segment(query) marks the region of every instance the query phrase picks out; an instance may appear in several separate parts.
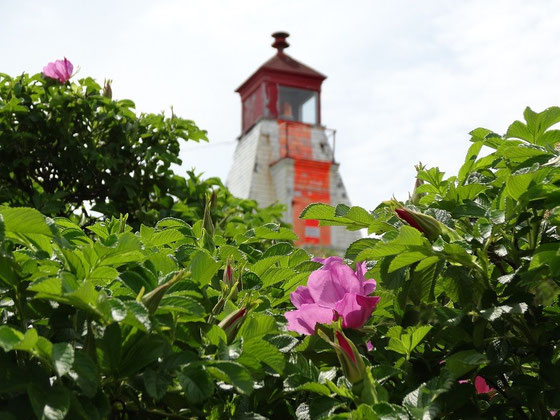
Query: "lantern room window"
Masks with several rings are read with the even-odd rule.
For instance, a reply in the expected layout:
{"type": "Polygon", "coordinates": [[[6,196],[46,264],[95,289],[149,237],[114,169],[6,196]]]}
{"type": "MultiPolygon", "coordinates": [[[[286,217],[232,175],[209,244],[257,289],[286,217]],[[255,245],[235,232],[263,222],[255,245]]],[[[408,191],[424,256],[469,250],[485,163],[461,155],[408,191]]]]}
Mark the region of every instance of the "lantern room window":
{"type": "Polygon", "coordinates": [[[317,97],[318,95],[316,91],[294,88],[283,86],[278,86],[278,102],[279,118],[282,119],[295,121],[315,125],[317,124],[317,108],[318,104],[317,97]]]}

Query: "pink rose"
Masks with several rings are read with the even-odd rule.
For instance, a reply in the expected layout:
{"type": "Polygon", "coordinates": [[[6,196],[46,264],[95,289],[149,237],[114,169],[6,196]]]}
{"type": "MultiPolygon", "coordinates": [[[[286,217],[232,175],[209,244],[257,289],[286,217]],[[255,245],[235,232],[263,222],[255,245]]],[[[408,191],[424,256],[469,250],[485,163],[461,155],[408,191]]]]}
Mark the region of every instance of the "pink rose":
{"type": "Polygon", "coordinates": [[[65,58],[62,60],[57,60],[53,63],[49,63],[48,65],[43,68],[43,74],[47,77],[55,79],[59,79],[60,83],[64,83],[70,79],[72,75],[73,70],[73,66],[71,62],[65,58]]]}
{"type": "Polygon", "coordinates": [[[364,274],[366,270],[365,263],[359,264],[355,273],[340,257],[330,257],[324,260],[318,259],[313,259],[323,263],[323,267],[311,273],[306,287],[300,286],[290,295],[291,301],[297,309],[293,311],[286,312],[285,316],[288,321],[287,329],[308,335],[314,334],[316,323],[322,323],[327,324],[341,317],[343,328],[361,328],[371,315],[379,300],[377,296],[369,296],[376,289],[376,282],[372,280],[366,281],[364,274]]]}
{"type": "Polygon", "coordinates": [[[477,394],[481,394],[490,393],[490,392],[494,391],[494,388],[490,387],[487,383],[484,378],[480,376],[476,376],[475,381],[474,379],[474,384],[477,394]]]}

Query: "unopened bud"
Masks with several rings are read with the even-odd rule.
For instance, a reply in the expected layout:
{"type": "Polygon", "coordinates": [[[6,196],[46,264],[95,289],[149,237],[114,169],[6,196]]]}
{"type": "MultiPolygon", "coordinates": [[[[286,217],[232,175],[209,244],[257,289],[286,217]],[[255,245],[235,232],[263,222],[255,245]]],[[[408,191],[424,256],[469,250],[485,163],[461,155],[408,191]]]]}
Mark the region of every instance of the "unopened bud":
{"type": "Polygon", "coordinates": [[[234,300],[237,298],[238,290],[238,284],[239,282],[234,279],[234,272],[229,259],[227,260],[226,265],[224,270],[223,277],[222,281],[225,286],[225,296],[234,300]]]}
{"type": "Polygon", "coordinates": [[[424,194],[418,192],[417,190],[420,186],[424,184],[424,180],[419,177],[419,172],[424,170],[425,167],[420,161],[419,164],[414,166],[417,172],[417,174],[412,194],[410,197],[410,202],[416,205],[419,203],[420,199],[424,194]]]}
{"type": "Polygon", "coordinates": [[[336,344],[335,349],[345,377],[353,384],[361,381],[364,377],[366,370],[365,365],[354,343],[347,338],[341,331],[335,331],[335,336],[336,344]]]}
{"type": "Polygon", "coordinates": [[[167,282],[159,286],[147,294],[143,295],[141,299],[144,304],[150,313],[154,313],[157,309],[159,305],[162,298],[170,287],[182,277],[184,271],[181,271],[176,274],[167,282]]]}
{"type": "Polygon", "coordinates": [[[233,270],[228,259],[228,261],[224,270],[223,277],[223,282],[230,288],[232,287],[234,283],[233,276],[233,270]]]}
{"type": "Polygon", "coordinates": [[[227,339],[228,344],[232,342],[243,323],[246,317],[247,312],[247,308],[245,307],[231,313],[222,320],[218,325],[225,331],[227,339]]]}
{"type": "Polygon", "coordinates": [[[394,209],[399,218],[403,220],[411,226],[423,233],[431,240],[434,240],[442,234],[443,228],[443,224],[431,216],[408,209],[404,207],[394,209]]]}
{"type": "Polygon", "coordinates": [[[112,95],[111,80],[106,80],[105,83],[103,90],[103,96],[109,99],[112,99],[112,95]]]}

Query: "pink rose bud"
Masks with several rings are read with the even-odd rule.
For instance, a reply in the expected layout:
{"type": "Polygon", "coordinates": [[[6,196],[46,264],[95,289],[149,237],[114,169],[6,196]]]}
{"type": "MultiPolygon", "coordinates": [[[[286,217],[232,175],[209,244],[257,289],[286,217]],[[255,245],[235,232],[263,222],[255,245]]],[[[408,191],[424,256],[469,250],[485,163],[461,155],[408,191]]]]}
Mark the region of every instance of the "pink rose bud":
{"type": "Polygon", "coordinates": [[[225,296],[232,299],[236,300],[238,293],[239,281],[236,281],[234,277],[234,272],[229,259],[227,260],[226,265],[224,271],[222,280],[225,287],[225,296]]]}
{"type": "Polygon", "coordinates": [[[70,79],[72,75],[73,70],[73,66],[71,62],[65,58],[62,60],[57,60],[53,63],[48,63],[48,65],[43,68],[43,74],[47,77],[55,79],[59,79],[60,83],[64,83],[70,79]]]}
{"type": "Polygon", "coordinates": [[[443,231],[443,226],[441,223],[431,216],[408,209],[408,208],[401,207],[394,209],[400,219],[404,221],[411,226],[423,233],[430,239],[433,240],[440,236],[443,231]]]}
{"type": "Polygon", "coordinates": [[[365,365],[356,347],[342,332],[337,330],[335,333],[335,339],[337,346],[334,346],[336,352],[344,374],[347,379],[353,384],[360,381],[364,378],[365,370],[365,365]]]}
{"type": "Polygon", "coordinates": [[[243,323],[246,317],[247,312],[247,308],[241,308],[231,313],[222,320],[218,325],[225,331],[227,339],[228,344],[232,342],[243,323]]]}
{"type": "Polygon", "coordinates": [[[223,281],[228,287],[232,287],[234,283],[233,276],[233,271],[228,259],[228,261],[226,264],[226,268],[224,269],[223,280],[223,281]]]}

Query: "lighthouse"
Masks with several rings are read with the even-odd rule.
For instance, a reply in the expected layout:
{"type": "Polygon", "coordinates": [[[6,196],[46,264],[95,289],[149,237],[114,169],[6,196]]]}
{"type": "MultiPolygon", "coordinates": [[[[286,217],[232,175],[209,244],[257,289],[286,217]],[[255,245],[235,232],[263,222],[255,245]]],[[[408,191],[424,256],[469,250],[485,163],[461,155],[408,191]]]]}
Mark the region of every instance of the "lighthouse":
{"type": "Polygon", "coordinates": [[[339,164],[335,159],[335,131],[326,127],[321,120],[321,87],[326,76],[287,55],[284,50],[289,46],[287,39],[289,34],[284,32],[273,33],[276,54],[255,71],[236,91],[240,94],[242,106],[241,132],[234,155],[233,163],[227,179],[227,185],[232,193],[238,197],[253,199],[262,207],[278,202],[285,204],[284,221],[291,224],[299,238],[296,245],[325,248],[341,252],[352,242],[360,238],[360,233],[347,231],[342,227],[322,226],[315,220],[302,220],[298,217],[307,205],[318,202],[333,205],[343,204],[351,205],[339,171],[339,164]]]}

